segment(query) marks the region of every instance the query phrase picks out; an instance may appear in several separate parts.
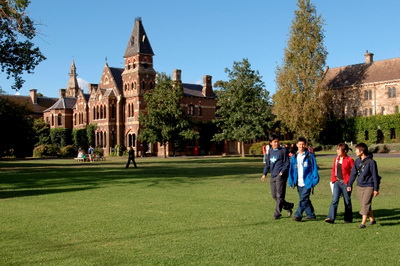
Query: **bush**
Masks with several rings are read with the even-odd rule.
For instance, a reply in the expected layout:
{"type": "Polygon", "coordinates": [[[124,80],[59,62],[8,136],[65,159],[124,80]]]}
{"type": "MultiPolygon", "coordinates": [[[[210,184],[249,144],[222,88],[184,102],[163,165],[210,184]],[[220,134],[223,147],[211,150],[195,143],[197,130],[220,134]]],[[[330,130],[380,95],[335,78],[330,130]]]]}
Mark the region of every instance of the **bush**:
{"type": "Polygon", "coordinates": [[[73,145],[67,145],[69,146],[62,147],[59,152],[59,155],[62,157],[75,157],[77,153],[77,152],[73,145]]]}
{"type": "Polygon", "coordinates": [[[33,153],[33,157],[41,158],[42,157],[53,156],[57,156],[58,152],[59,154],[59,149],[57,145],[43,144],[34,148],[33,153]]]}
{"type": "Polygon", "coordinates": [[[368,149],[370,153],[387,153],[391,152],[395,153],[400,151],[400,144],[396,143],[392,143],[394,144],[376,144],[370,145],[368,149]]]}
{"type": "Polygon", "coordinates": [[[267,145],[268,143],[267,141],[263,141],[261,142],[260,142],[252,144],[252,145],[249,149],[249,154],[254,155],[260,155],[264,154],[262,152],[262,147],[263,145],[267,145]]]}
{"type": "Polygon", "coordinates": [[[99,156],[103,156],[104,154],[104,150],[101,148],[100,147],[96,147],[94,150],[94,154],[99,156]]]}

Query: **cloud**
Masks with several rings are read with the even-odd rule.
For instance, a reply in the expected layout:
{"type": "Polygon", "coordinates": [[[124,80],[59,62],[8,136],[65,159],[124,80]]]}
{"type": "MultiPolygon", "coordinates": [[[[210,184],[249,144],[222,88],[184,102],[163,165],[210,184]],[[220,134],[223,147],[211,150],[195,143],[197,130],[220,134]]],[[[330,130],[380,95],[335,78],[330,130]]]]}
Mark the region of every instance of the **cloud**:
{"type": "Polygon", "coordinates": [[[20,92],[17,91],[15,94],[16,95],[18,95],[19,97],[20,93],[20,92]]]}
{"type": "Polygon", "coordinates": [[[83,90],[88,90],[89,88],[89,82],[87,82],[87,81],[83,79],[78,77],[77,79],[79,87],[83,90]]]}

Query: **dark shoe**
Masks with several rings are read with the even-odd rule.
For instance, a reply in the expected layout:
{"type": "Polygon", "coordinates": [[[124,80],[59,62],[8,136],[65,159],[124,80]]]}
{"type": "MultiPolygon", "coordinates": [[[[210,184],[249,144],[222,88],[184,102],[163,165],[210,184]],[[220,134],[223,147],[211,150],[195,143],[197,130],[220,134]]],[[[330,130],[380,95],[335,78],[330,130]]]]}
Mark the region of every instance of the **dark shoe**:
{"type": "Polygon", "coordinates": [[[376,224],[376,220],[371,220],[373,221],[370,221],[368,225],[375,225],[376,224]]]}
{"type": "Polygon", "coordinates": [[[323,220],[327,223],[334,224],[334,221],[329,218],[325,218],[327,219],[323,220]]]}
{"type": "Polygon", "coordinates": [[[276,220],[281,219],[281,215],[277,216],[274,216],[275,221],[276,220]]]}
{"type": "Polygon", "coordinates": [[[363,229],[367,227],[365,226],[367,225],[361,224],[359,225],[359,229],[363,229]]]}
{"type": "Polygon", "coordinates": [[[345,224],[354,223],[351,221],[344,221],[345,224]]]}
{"type": "Polygon", "coordinates": [[[293,216],[292,219],[293,220],[299,222],[303,219],[300,217],[293,216]]]}

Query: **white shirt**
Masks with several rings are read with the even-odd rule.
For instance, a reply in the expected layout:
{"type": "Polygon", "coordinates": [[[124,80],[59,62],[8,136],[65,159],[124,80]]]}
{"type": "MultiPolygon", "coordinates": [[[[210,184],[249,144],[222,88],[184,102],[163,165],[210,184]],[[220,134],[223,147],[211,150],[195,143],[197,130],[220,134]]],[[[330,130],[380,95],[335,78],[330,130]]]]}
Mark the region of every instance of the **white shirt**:
{"type": "Polygon", "coordinates": [[[304,171],[303,167],[304,165],[305,153],[302,154],[298,153],[297,156],[297,160],[298,178],[298,184],[296,184],[300,187],[304,187],[305,185],[303,175],[304,171]]]}

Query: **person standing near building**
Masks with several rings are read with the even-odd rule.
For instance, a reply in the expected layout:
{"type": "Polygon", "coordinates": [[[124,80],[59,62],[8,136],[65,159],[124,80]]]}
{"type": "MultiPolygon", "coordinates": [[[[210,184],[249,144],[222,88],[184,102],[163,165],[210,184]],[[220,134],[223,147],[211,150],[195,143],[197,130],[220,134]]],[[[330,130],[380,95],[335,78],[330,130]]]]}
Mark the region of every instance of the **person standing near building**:
{"type": "Polygon", "coordinates": [[[297,141],[297,146],[298,150],[296,154],[292,156],[290,163],[289,176],[289,186],[293,188],[296,186],[298,191],[299,197],[299,204],[297,209],[292,219],[296,221],[301,221],[303,216],[304,211],[307,219],[315,219],[316,217],[314,209],[310,197],[314,187],[318,184],[319,180],[318,168],[316,162],[314,155],[308,151],[307,146],[307,140],[303,137],[299,137],[297,141]]]}
{"type": "Polygon", "coordinates": [[[337,144],[337,156],[334,160],[332,169],[331,174],[331,182],[333,183],[332,200],[327,218],[326,217],[325,222],[334,224],[335,219],[337,214],[337,210],[340,196],[343,196],[345,209],[344,220],[345,223],[352,223],[353,219],[352,207],[351,198],[351,192],[347,192],[347,185],[349,181],[351,171],[354,165],[354,160],[347,155],[349,149],[348,145],[344,143],[337,144]]]}
{"type": "Polygon", "coordinates": [[[266,162],[267,157],[269,152],[270,146],[269,144],[266,144],[262,146],[263,160],[264,165],[266,162]]]}
{"type": "Polygon", "coordinates": [[[350,192],[352,191],[352,186],[357,178],[357,191],[361,206],[360,214],[362,215],[362,219],[361,223],[359,227],[361,229],[366,228],[366,224],[368,217],[370,221],[368,225],[372,225],[377,224],[372,210],[372,199],[379,195],[380,179],[378,173],[377,165],[375,160],[373,160],[373,155],[368,152],[368,146],[364,143],[360,143],[355,146],[356,157],[357,155],[358,157],[355,162],[350,175],[350,180],[347,186],[347,191],[350,192]]]}
{"type": "Polygon", "coordinates": [[[280,219],[282,215],[281,214],[282,209],[287,210],[288,212],[288,216],[291,216],[294,204],[286,201],[285,198],[286,192],[287,176],[289,164],[289,160],[287,155],[285,149],[281,148],[279,144],[279,137],[273,134],[270,138],[270,143],[271,147],[268,153],[261,181],[264,182],[267,174],[269,171],[271,175],[270,182],[271,192],[272,196],[276,202],[276,205],[274,215],[274,219],[280,219]]]}
{"type": "Polygon", "coordinates": [[[133,162],[135,168],[137,168],[137,166],[135,160],[135,154],[134,154],[135,152],[133,148],[131,147],[129,147],[128,156],[128,160],[126,166],[126,168],[129,168],[130,163],[132,160],[132,164],[133,162]]]}
{"type": "Polygon", "coordinates": [[[94,148],[90,145],[89,144],[88,154],[90,162],[93,162],[94,158],[94,148]]]}

